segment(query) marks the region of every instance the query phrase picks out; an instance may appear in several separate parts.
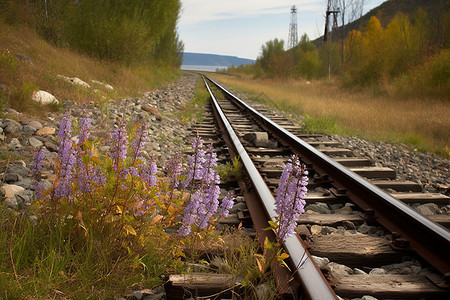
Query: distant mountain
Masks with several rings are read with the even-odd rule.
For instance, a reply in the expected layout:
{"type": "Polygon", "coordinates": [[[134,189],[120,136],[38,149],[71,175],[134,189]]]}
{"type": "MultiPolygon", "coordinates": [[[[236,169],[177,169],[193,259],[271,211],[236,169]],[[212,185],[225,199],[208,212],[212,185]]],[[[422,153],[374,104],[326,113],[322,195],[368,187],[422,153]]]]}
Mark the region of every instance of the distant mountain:
{"type": "Polygon", "coordinates": [[[182,65],[187,65],[210,66],[230,66],[235,65],[233,66],[245,65],[249,63],[255,63],[255,60],[241,58],[234,56],[230,56],[211,54],[184,52],[182,65]]]}

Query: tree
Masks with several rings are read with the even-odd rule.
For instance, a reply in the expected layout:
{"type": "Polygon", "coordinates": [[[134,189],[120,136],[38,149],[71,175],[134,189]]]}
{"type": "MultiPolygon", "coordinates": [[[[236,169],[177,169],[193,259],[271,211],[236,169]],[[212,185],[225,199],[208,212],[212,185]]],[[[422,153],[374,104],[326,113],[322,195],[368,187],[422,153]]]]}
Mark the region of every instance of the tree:
{"type": "Polygon", "coordinates": [[[280,40],[276,39],[266,42],[266,44],[262,46],[260,55],[257,59],[263,71],[269,76],[273,77],[277,75],[281,75],[281,69],[280,64],[284,63],[283,62],[284,50],[284,40],[280,40]]]}

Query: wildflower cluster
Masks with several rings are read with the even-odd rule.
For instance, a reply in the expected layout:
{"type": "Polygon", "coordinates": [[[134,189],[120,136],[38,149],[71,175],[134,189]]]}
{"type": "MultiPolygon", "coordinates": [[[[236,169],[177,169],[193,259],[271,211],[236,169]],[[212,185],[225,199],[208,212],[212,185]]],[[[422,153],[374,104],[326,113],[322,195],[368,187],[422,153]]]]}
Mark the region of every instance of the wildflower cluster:
{"type": "MultiPolygon", "coordinates": [[[[157,170],[155,162],[148,162],[141,157],[147,138],[146,124],[137,127],[135,138],[129,139],[124,123],[120,124],[111,134],[111,145],[109,155],[99,158],[95,145],[99,140],[93,142],[89,141],[91,121],[86,112],[75,127],[68,112],[62,118],[58,135],[59,141],[58,155],[55,167],[56,177],[52,187],[44,192],[38,181],[36,189],[36,197],[42,206],[66,216],[70,215],[82,218],[88,216],[93,224],[99,224],[103,221],[117,224],[129,234],[135,234],[132,224],[138,217],[148,212],[153,212],[156,192],[154,188],[158,182],[156,176],[157,170]]],[[[38,177],[44,153],[44,149],[35,155],[33,166],[34,174],[38,177]]],[[[84,225],[84,220],[79,220],[84,225]]]]}
{"type": "MultiPolygon", "coordinates": [[[[44,191],[39,181],[36,188],[36,197],[40,207],[45,207],[44,211],[49,211],[62,216],[75,216],[81,227],[86,228],[86,220],[90,220],[92,227],[106,222],[118,230],[125,230],[126,235],[137,235],[135,229],[142,226],[135,222],[146,220],[153,224],[163,220],[165,227],[175,224],[178,216],[184,209],[184,215],[179,233],[186,237],[191,231],[193,226],[201,230],[207,228],[214,215],[227,216],[233,204],[233,197],[230,193],[219,203],[220,187],[219,189],[220,178],[215,168],[217,164],[217,157],[211,145],[205,147],[201,138],[197,136],[192,145],[195,153],[187,158],[187,165],[183,167],[181,151],[177,153],[166,163],[167,180],[159,181],[156,175],[158,170],[155,161],[148,162],[143,158],[145,145],[148,136],[146,124],[138,125],[134,134],[130,136],[124,123],[119,124],[111,133],[110,149],[107,155],[99,158],[96,145],[99,141],[90,142],[90,132],[91,120],[85,112],[76,125],[67,112],[62,119],[58,135],[59,141],[58,157],[55,167],[55,180],[50,188],[44,191]],[[164,188],[165,181],[168,185],[164,188]]],[[[41,163],[44,157],[45,149],[41,149],[35,156],[33,167],[34,173],[38,178],[42,168],[41,163]]]]}
{"type": "Polygon", "coordinates": [[[211,145],[204,147],[202,140],[198,135],[192,144],[194,154],[188,157],[188,164],[184,171],[185,177],[181,183],[184,188],[188,188],[190,191],[188,202],[184,211],[184,216],[182,220],[182,225],[179,230],[179,233],[184,236],[189,235],[192,229],[192,225],[196,225],[200,229],[205,229],[216,212],[220,211],[219,214],[224,216],[228,214],[228,210],[232,207],[232,196],[228,195],[223,201],[219,211],[219,203],[220,189],[218,185],[220,182],[220,178],[216,170],[213,168],[217,166],[217,157],[211,145]]]}
{"type": "Polygon", "coordinates": [[[288,236],[293,234],[296,223],[300,214],[304,213],[305,198],[307,193],[308,175],[305,165],[301,164],[298,157],[295,154],[287,163],[281,176],[280,183],[277,190],[277,195],[275,201],[276,208],[275,210],[278,215],[278,225],[276,229],[277,237],[280,241],[285,241],[288,236]]]}

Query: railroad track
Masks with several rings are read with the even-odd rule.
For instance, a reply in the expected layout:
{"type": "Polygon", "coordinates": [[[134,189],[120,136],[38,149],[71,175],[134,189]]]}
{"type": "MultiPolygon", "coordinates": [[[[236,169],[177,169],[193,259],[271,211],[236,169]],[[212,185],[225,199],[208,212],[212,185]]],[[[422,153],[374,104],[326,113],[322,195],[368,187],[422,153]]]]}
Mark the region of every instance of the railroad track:
{"type": "Polygon", "coordinates": [[[345,298],[351,298],[371,295],[377,298],[430,299],[450,299],[449,285],[450,267],[450,232],[443,226],[450,227],[450,215],[436,215],[433,221],[421,215],[404,203],[434,202],[443,205],[450,205],[450,198],[443,195],[418,193],[421,189],[416,183],[395,181],[395,172],[389,168],[372,167],[369,160],[356,157],[347,149],[318,135],[304,135],[300,128],[285,118],[271,113],[260,107],[256,111],[209,78],[204,77],[205,84],[211,95],[211,114],[194,130],[207,141],[213,141],[220,147],[219,158],[224,155],[239,158],[246,169],[244,179],[238,183],[248,209],[242,209],[237,216],[238,222],[249,223],[250,218],[259,240],[263,246],[265,238],[275,239],[273,232],[263,230],[276,216],[274,209],[274,197],[284,165],[292,154],[298,154],[310,171],[310,182],[306,208],[318,212],[314,214],[303,214],[298,221],[297,235],[289,237],[284,244],[284,249],[289,255],[289,265],[294,274],[279,266],[275,266],[275,279],[281,295],[285,298],[299,297],[299,293],[307,299],[336,299],[336,295],[345,298]],[[382,271],[403,263],[404,269],[398,275],[382,271]],[[387,188],[397,192],[391,195],[382,190],[387,188]],[[212,128],[212,122],[218,127],[212,128]]]}

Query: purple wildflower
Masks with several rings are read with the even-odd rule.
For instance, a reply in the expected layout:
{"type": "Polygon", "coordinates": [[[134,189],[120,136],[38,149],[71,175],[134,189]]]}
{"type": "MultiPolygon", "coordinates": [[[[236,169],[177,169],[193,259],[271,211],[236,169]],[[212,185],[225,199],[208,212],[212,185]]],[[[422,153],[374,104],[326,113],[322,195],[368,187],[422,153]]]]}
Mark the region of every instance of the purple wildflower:
{"type": "Polygon", "coordinates": [[[139,157],[146,142],[148,137],[148,134],[146,130],[147,129],[147,125],[145,123],[137,129],[136,136],[132,141],[130,146],[133,150],[133,158],[136,159],[139,157]]]}
{"type": "Polygon", "coordinates": [[[198,135],[192,145],[194,150],[194,154],[188,158],[188,165],[185,171],[187,175],[183,184],[186,188],[189,184],[191,188],[191,195],[188,203],[185,209],[182,221],[183,225],[179,230],[180,235],[188,235],[191,231],[191,225],[195,224],[198,228],[203,229],[207,227],[210,220],[217,211],[219,207],[219,199],[220,190],[219,186],[220,180],[218,173],[213,168],[217,163],[217,157],[211,145],[208,148],[207,153],[203,148],[203,141],[198,135]]]}
{"type": "Polygon", "coordinates": [[[193,155],[188,156],[188,166],[185,170],[186,172],[186,176],[182,183],[185,188],[189,185],[191,181],[195,180],[199,180],[202,176],[203,169],[203,165],[205,162],[205,151],[203,148],[203,141],[201,137],[197,135],[192,144],[192,147],[194,151],[193,155]]]}
{"type": "Polygon", "coordinates": [[[66,113],[61,121],[59,133],[58,135],[61,140],[59,144],[58,155],[59,168],[57,185],[55,191],[55,195],[59,197],[71,196],[71,189],[70,185],[72,181],[74,173],[73,168],[76,162],[76,159],[73,147],[73,142],[71,139],[71,123],[70,116],[66,113]]]}
{"type": "Polygon", "coordinates": [[[113,161],[114,170],[117,172],[124,164],[124,160],[126,159],[127,147],[128,143],[127,138],[127,134],[124,121],[122,122],[118,128],[114,130],[111,134],[112,142],[112,147],[110,156],[113,161]]]}
{"type": "Polygon", "coordinates": [[[182,152],[177,152],[176,154],[169,159],[165,166],[166,172],[168,175],[170,179],[170,186],[174,189],[178,187],[179,183],[179,178],[181,174],[182,170],[181,153],[182,152]]]}
{"type": "Polygon", "coordinates": [[[80,132],[80,133],[78,137],[78,146],[79,146],[84,143],[84,141],[88,139],[89,137],[89,132],[92,120],[87,116],[87,112],[85,110],[84,112],[84,116],[79,120],[80,132]]]}
{"type": "Polygon", "coordinates": [[[141,179],[145,181],[149,187],[154,186],[156,186],[157,180],[156,174],[157,172],[157,167],[156,162],[151,162],[150,165],[146,165],[140,169],[139,174],[141,178],[141,179]]]}
{"type": "Polygon", "coordinates": [[[71,122],[70,117],[70,113],[68,112],[66,112],[63,117],[61,121],[58,135],[59,139],[63,140],[66,136],[71,136],[72,125],[71,122]]]}
{"type": "Polygon", "coordinates": [[[276,208],[275,210],[279,217],[278,220],[277,236],[281,241],[285,241],[288,236],[294,233],[294,229],[298,218],[304,211],[305,200],[303,199],[306,197],[308,180],[308,172],[305,166],[301,164],[297,156],[293,156],[288,162],[281,176],[280,183],[277,192],[275,203],[276,208]]]}
{"type": "Polygon", "coordinates": [[[32,174],[33,174],[33,178],[37,180],[37,177],[39,173],[43,168],[42,163],[42,161],[45,157],[45,147],[42,147],[39,151],[34,154],[34,157],[33,162],[31,166],[32,174]]]}
{"type": "Polygon", "coordinates": [[[233,206],[233,202],[234,198],[232,194],[233,193],[228,193],[222,200],[222,201],[220,205],[219,215],[222,216],[227,217],[229,213],[229,210],[231,210],[233,206]]]}

